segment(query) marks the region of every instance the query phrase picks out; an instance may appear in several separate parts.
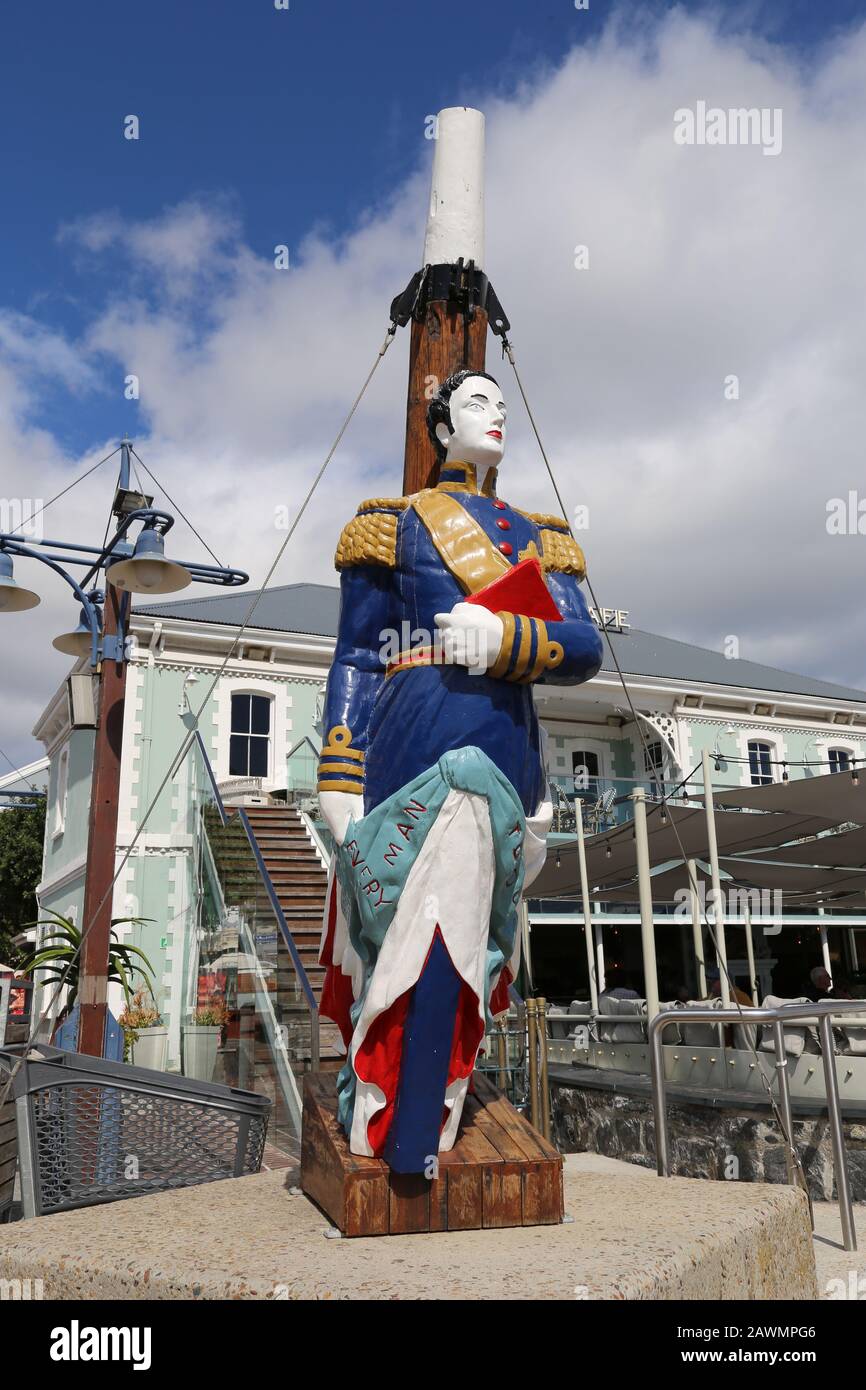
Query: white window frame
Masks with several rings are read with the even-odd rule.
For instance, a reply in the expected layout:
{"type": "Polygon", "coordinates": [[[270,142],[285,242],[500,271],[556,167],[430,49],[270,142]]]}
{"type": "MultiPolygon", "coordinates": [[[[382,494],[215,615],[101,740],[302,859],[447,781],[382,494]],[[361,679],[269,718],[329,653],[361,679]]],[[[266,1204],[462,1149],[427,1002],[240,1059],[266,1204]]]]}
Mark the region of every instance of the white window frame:
{"type": "Polygon", "coordinates": [[[777,768],[782,760],[779,756],[779,751],[777,743],[772,737],[756,733],[745,735],[745,773],[747,780],[747,785],[755,787],[773,784],[781,780],[777,768]],[[752,771],[750,747],[752,743],[764,746],[768,750],[770,767],[769,772],[769,781],[756,782],[752,771]]]}
{"type": "MultiPolygon", "coordinates": [[[[248,696],[266,700],[269,707],[269,719],[267,739],[267,770],[265,774],[243,774],[227,772],[228,779],[236,779],[259,777],[263,784],[272,782],[274,777],[274,752],[276,697],[274,691],[253,687],[237,687],[230,690],[228,702],[228,741],[226,749],[226,767],[230,769],[231,749],[231,738],[240,731],[234,731],[232,727],[232,705],[235,697],[248,696]]],[[[253,737],[261,739],[263,735],[241,734],[239,736],[253,737]]]]}
{"type": "Polygon", "coordinates": [[[585,737],[570,731],[566,734],[551,734],[547,731],[549,737],[562,737],[565,745],[561,751],[566,760],[567,768],[566,773],[555,773],[551,775],[573,777],[573,757],[576,752],[581,751],[594,753],[597,757],[599,766],[598,780],[603,783],[611,781],[613,777],[612,768],[612,754],[609,746],[605,741],[589,735],[585,737]]]}
{"type": "Polygon", "coordinates": [[[820,752],[823,770],[830,771],[830,752],[845,752],[849,760],[849,771],[863,761],[863,755],[861,746],[839,739],[826,739],[820,746],[820,752]]]}

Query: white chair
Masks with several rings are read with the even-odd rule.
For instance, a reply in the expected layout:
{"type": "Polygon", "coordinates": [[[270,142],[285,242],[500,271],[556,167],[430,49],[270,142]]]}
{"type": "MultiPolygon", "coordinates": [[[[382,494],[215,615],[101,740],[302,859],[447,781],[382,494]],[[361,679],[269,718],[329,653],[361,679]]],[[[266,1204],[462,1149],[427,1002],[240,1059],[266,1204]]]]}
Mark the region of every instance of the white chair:
{"type": "MultiPolygon", "coordinates": [[[[844,1021],[844,1016],[840,1016],[833,1019],[834,1035],[836,1046],[836,1051],[842,1055],[853,1056],[861,1056],[866,1055],[866,1026],[860,1026],[849,1024],[844,1021]]],[[[866,1016],[866,1002],[864,1000],[862,1014],[866,1016]]],[[[821,1002],[835,1002],[831,1000],[822,1000],[821,1002]]]]}
{"type": "MultiPolygon", "coordinates": [[[[681,1024],[679,1022],[666,1025],[663,1034],[662,1042],[666,1044],[679,1044],[683,1042],[681,1028],[681,1024]]],[[[659,1002],[659,1011],[669,1011],[683,1009],[681,1001],[675,1000],[668,1002],[659,1002]]]]}
{"type": "MultiPolygon", "coordinates": [[[[644,1022],[604,1024],[600,1018],[597,1022],[597,1035],[600,1042],[641,1042],[646,1040],[646,1026],[644,1022]]],[[[646,1001],[639,999],[623,999],[604,993],[599,996],[599,1015],[627,1015],[642,1019],[646,1017],[646,1001]]]]}
{"type": "MultiPolygon", "coordinates": [[[[812,1053],[820,1053],[820,1043],[816,1028],[812,1025],[787,1026],[784,1027],[786,1055],[798,1058],[805,1052],[812,1053]]],[[[788,1005],[808,1004],[812,1001],[805,997],[790,998],[768,995],[763,1000],[763,1007],[776,1009],[788,1005]]],[[[761,1029],[760,1049],[767,1052],[775,1053],[775,1048],[772,1026],[763,1025],[761,1029]]]]}
{"type": "Polygon", "coordinates": [[[564,1040],[568,1038],[570,1025],[567,1021],[561,1022],[557,1021],[559,1017],[571,1011],[564,1007],[556,1005],[549,1005],[547,1009],[547,1016],[548,1038],[552,1040],[564,1040]]]}

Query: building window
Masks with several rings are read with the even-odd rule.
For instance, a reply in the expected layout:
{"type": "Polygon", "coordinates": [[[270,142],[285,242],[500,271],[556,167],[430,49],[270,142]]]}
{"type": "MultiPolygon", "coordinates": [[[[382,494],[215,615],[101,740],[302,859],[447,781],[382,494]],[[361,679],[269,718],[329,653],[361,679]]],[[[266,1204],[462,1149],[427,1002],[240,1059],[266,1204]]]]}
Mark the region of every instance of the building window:
{"type": "Polygon", "coordinates": [[[758,786],[771,784],[774,780],[772,768],[772,748],[770,744],[759,741],[748,741],[748,751],[751,780],[751,785],[758,786]]]}
{"type": "Polygon", "coordinates": [[[851,766],[851,756],[848,750],[840,748],[831,748],[828,752],[829,767],[831,773],[835,773],[849,771],[851,766]]]}
{"type": "Polygon", "coordinates": [[[268,777],[271,712],[271,700],[267,697],[240,693],[231,695],[231,723],[229,769],[229,776],[268,777]]]}
{"type": "Polygon", "coordinates": [[[575,790],[580,800],[597,800],[600,794],[599,779],[600,767],[598,754],[590,750],[575,750],[572,754],[572,765],[575,781],[575,790]]]}
{"type": "Polygon", "coordinates": [[[69,749],[68,743],[61,751],[58,759],[54,811],[53,833],[56,836],[64,832],[67,806],[68,787],[69,749]]]}
{"type": "Polygon", "coordinates": [[[661,740],[654,740],[646,745],[644,749],[644,764],[646,775],[651,784],[651,791],[665,794],[665,748],[661,740]]]}

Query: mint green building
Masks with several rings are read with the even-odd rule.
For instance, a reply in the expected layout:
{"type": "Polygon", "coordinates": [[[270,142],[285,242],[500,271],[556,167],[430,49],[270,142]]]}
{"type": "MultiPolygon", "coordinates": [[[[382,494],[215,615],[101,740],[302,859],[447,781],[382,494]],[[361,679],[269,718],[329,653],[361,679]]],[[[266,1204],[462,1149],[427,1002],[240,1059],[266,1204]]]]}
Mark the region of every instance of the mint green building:
{"type": "MultiPolygon", "coordinates": [[[[339,597],[337,587],[296,584],[265,593],[238,648],[228,655],[251,595],[229,593],[138,607],[132,618],[135,652],[128,667],[113,915],[150,919],[122,933],[144,949],[155,967],[157,1000],[168,1028],[166,1066],[181,1066],[182,1032],[196,1009],[204,917],[211,931],[232,914],[229,906],[215,901],[199,827],[202,796],[211,796],[207,777],[193,752],[164,783],[199,706],[198,730],[224,803],[252,807],[291,803],[300,807],[316,859],[324,869],[329,851],[315,824],[315,762],[320,743],[319,711],[335,639],[339,597]]],[[[720,786],[742,786],[863,766],[866,755],[866,693],[774,669],[629,627],[627,613],[607,611],[592,616],[610,632],[647,743],[645,747],[610,661],[592,682],[575,688],[536,686],[535,696],[548,739],[548,765],[556,806],[550,846],[573,833],[574,795],[581,795],[590,826],[627,813],[623,798],[638,783],[674,788],[699,764],[703,749],[710,751],[720,786]]],[[[73,719],[65,685],[54,696],[35,728],[49,761],[48,819],[40,905],[81,921],[94,732],[80,716],[73,719]]],[[[866,964],[866,917],[849,907],[846,912],[796,911],[759,961],[762,985],[768,991],[781,960],[799,956],[804,970],[823,959],[853,976],[866,964]]],[[[579,904],[556,898],[529,901],[526,937],[536,984],[550,999],[567,1001],[580,992],[586,960],[578,938],[579,904]]],[[[598,910],[596,933],[601,961],[628,967],[639,955],[636,907],[607,903],[598,910]]],[[[687,971],[688,940],[663,903],[657,913],[660,966],[687,971]]],[[[731,962],[738,965],[735,923],[731,962]]]]}

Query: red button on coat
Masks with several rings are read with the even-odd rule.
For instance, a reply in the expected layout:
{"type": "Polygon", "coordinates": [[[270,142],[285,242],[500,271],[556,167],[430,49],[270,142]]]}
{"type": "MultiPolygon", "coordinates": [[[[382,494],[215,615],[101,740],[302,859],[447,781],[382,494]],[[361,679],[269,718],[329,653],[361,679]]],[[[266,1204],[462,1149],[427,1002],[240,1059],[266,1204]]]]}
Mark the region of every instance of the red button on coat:
{"type": "Polygon", "coordinates": [[[508,520],[504,518],[499,518],[496,523],[498,528],[504,531],[511,529],[511,524],[508,520]]]}
{"type": "Polygon", "coordinates": [[[506,505],[502,500],[496,499],[493,504],[496,509],[501,510],[505,510],[506,505]]]}
{"type": "Polygon", "coordinates": [[[498,548],[503,555],[508,556],[512,555],[513,548],[511,544],[507,542],[503,542],[499,544],[498,548]]]}

